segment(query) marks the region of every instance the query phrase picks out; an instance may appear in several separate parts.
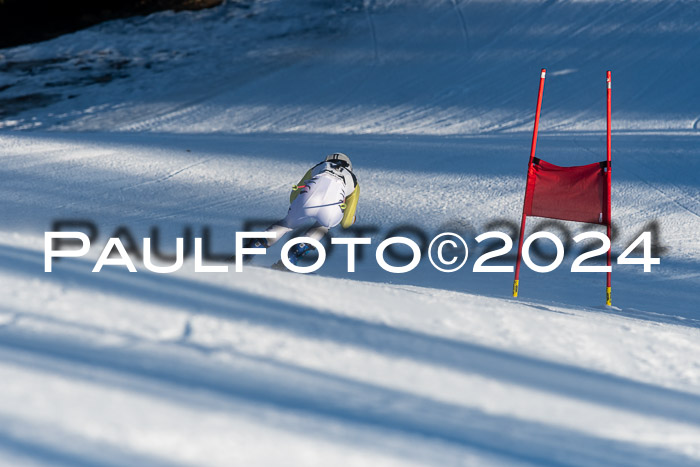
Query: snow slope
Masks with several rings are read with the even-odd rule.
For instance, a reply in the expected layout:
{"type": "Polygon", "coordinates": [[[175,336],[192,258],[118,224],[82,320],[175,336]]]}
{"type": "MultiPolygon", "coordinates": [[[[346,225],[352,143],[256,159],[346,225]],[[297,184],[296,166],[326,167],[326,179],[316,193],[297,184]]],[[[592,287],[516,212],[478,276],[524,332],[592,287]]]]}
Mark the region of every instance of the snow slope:
{"type": "MultiPolygon", "coordinates": [[[[697,74],[700,8],[691,2],[661,1],[484,2],[403,0],[352,2],[230,2],[209,11],[158,14],[107,23],[44,43],[0,50],[0,181],[0,464],[44,465],[696,465],[700,460],[700,248],[697,74]],[[305,276],[268,270],[279,255],[279,245],[240,272],[196,274],[191,257],[177,274],[130,273],[116,266],[90,272],[109,235],[125,225],[138,242],[157,226],[165,252],[189,226],[196,237],[209,227],[215,253],[231,253],[234,233],[248,221],[270,222],[284,215],[290,185],[324,154],[340,149],[352,157],[362,189],[358,220],[376,245],[397,226],[411,224],[429,236],[454,229],[470,240],[470,258],[462,272],[437,273],[425,259],[414,272],[396,276],[378,269],[370,246],[355,273],[344,272],[345,255],[336,249],[317,275],[305,276]],[[538,156],[564,166],[604,160],[604,71],[613,69],[613,185],[614,251],[619,253],[651,222],[656,222],[662,263],[646,274],[633,265],[613,269],[613,308],[603,308],[604,275],[569,273],[572,256],[554,273],[521,272],[521,297],[510,299],[512,273],[471,273],[475,258],[483,251],[473,236],[519,221],[539,68],[548,67],[538,156]],[[52,273],[43,273],[43,235],[56,219],[94,221],[100,233],[87,257],[56,262],[52,273]]],[[[592,228],[566,223],[572,234],[592,228]]]]}

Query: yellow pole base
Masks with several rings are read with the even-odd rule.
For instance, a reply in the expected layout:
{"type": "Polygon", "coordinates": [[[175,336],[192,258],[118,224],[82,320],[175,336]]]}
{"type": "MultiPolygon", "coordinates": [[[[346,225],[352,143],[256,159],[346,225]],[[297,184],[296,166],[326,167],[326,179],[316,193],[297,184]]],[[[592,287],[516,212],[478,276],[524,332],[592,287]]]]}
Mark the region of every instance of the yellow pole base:
{"type": "Polygon", "coordinates": [[[607,287],[606,290],[606,305],[608,306],[612,306],[611,297],[611,287],[607,287]]]}
{"type": "Polygon", "coordinates": [[[519,280],[514,280],[513,287],[513,297],[517,297],[518,296],[519,280]]]}

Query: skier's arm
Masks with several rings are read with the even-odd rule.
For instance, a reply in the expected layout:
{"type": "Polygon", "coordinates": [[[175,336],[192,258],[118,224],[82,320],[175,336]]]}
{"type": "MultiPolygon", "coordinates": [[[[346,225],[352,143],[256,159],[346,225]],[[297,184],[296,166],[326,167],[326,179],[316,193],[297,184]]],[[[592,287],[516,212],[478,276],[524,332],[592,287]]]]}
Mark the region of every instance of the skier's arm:
{"type": "MultiPolygon", "coordinates": [[[[303,185],[305,181],[311,179],[312,177],[311,173],[313,169],[313,168],[308,170],[297,185],[303,185]]],[[[294,201],[300,192],[302,190],[296,189],[298,190],[292,190],[290,194],[290,204],[294,201]]]]}
{"type": "Polygon", "coordinates": [[[355,220],[355,213],[360,193],[360,187],[358,183],[355,188],[351,194],[347,196],[345,202],[346,206],[341,224],[342,228],[348,228],[354,224],[355,220]]]}

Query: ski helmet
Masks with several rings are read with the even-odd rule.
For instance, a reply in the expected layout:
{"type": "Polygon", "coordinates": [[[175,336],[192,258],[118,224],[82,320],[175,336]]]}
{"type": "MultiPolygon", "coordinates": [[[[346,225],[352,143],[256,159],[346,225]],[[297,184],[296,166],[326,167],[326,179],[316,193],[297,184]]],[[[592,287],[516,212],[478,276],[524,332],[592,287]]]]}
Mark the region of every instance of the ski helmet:
{"type": "Polygon", "coordinates": [[[328,162],[337,162],[342,163],[350,170],[352,170],[352,164],[349,157],[346,155],[342,153],[335,153],[328,155],[325,160],[328,162]]]}

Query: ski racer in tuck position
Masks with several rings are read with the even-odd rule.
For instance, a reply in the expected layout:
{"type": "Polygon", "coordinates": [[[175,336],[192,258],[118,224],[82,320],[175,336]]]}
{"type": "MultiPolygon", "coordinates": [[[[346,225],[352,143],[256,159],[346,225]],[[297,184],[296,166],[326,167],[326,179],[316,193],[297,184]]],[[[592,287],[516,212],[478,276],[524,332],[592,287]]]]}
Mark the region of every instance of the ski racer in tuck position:
{"type": "MultiPolygon", "coordinates": [[[[319,240],[332,228],[339,224],[344,228],[350,227],[355,221],[355,213],[361,189],[352,170],[352,164],[349,157],[342,153],[333,153],[307,171],[298,184],[293,186],[290,196],[290,206],[286,217],[269,227],[265,232],[275,232],[277,237],[268,239],[253,239],[248,247],[261,248],[270,247],[288,232],[310,222],[314,223],[304,235],[319,240]]],[[[289,261],[294,265],[313,247],[306,243],[298,243],[289,252],[289,261]]],[[[285,268],[280,261],[272,267],[279,269],[285,268]]]]}

